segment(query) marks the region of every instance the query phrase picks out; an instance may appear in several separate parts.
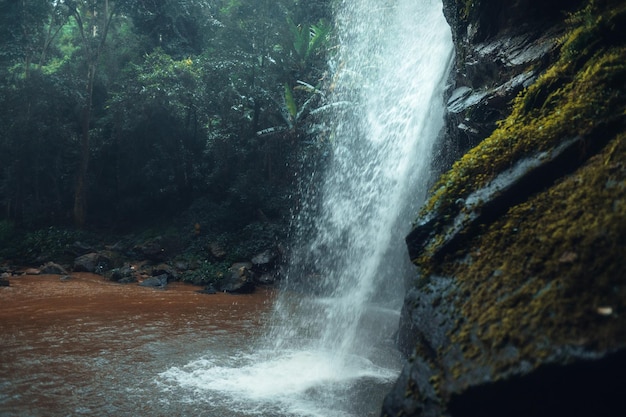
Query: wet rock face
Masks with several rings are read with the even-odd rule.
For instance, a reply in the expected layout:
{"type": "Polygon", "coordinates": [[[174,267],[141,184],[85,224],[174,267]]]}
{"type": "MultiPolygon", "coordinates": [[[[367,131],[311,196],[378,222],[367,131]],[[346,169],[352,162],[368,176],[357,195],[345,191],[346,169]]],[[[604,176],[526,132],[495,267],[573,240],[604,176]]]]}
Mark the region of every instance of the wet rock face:
{"type": "Polygon", "coordinates": [[[471,47],[502,34],[511,34],[532,33],[550,26],[555,22],[563,19],[563,11],[577,10],[584,1],[578,0],[519,0],[504,2],[497,0],[443,0],[443,8],[444,14],[451,26],[453,38],[458,48],[457,52],[462,52],[464,46],[471,47]]]}
{"type": "Polygon", "coordinates": [[[624,409],[621,387],[623,379],[622,371],[626,365],[626,352],[622,351],[599,358],[582,359],[568,366],[551,364],[541,366],[532,373],[525,375],[512,377],[504,383],[488,383],[470,388],[462,393],[451,398],[448,407],[449,416],[479,417],[506,416],[510,417],[605,416],[622,415],[618,412],[624,409]],[[528,401],[519,401],[524,397],[528,401]]]}
{"type": "Polygon", "coordinates": [[[446,143],[456,162],[439,179],[406,240],[418,276],[407,291],[400,322],[399,347],[408,361],[383,407],[382,416],[597,416],[626,415],[626,407],[620,390],[626,358],[626,191],[626,100],[623,86],[626,71],[626,2],[614,0],[582,2],[547,1],[444,0],[445,12],[451,24],[457,49],[457,67],[449,97],[446,143]]]}
{"type": "Polygon", "coordinates": [[[448,116],[446,122],[446,133],[442,146],[440,165],[445,169],[465,152],[493,132],[497,122],[509,114],[511,101],[518,93],[531,84],[554,58],[555,44],[564,31],[564,17],[566,13],[577,9],[583,1],[557,0],[547,0],[542,2],[534,0],[520,0],[512,2],[504,2],[497,0],[444,0],[444,13],[451,25],[456,51],[456,69],[452,76],[448,104],[448,116]]]}

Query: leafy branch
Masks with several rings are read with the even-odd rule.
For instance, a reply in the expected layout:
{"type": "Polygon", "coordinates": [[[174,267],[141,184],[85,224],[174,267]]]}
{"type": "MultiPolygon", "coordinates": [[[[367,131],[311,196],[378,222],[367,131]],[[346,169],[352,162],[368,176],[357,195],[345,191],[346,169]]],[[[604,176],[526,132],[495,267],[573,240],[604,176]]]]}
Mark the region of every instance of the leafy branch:
{"type": "Polygon", "coordinates": [[[331,27],[325,20],[320,19],[317,24],[313,24],[306,28],[301,25],[296,25],[290,17],[288,20],[289,29],[292,35],[292,39],[293,49],[296,55],[299,68],[304,68],[307,64],[311,56],[324,47],[328,43],[331,27]]]}
{"type": "Polygon", "coordinates": [[[298,85],[292,89],[288,83],[284,84],[283,102],[282,105],[278,103],[274,100],[281,109],[281,115],[285,122],[285,126],[276,126],[264,129],[256,132],[257,136],[262,136],[282,132],[286,130],[294,130],[298,127],[298,122],[302,119],[304,115],[313,113],[315,110],[307,113],[309,106],[318,95],[324,97],[323,92],[317,88],[303,81],[299,80],[297,82],[298,85]],[[311,95],[299,106],[294,96],[294,90],[306,91],[311,95]]]}

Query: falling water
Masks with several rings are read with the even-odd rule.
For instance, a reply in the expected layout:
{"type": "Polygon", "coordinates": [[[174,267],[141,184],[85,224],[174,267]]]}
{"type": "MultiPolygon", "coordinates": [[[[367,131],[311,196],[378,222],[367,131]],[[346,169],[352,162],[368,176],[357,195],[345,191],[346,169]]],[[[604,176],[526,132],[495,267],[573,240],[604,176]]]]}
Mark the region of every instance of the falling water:
{"type": "Polygon", "coordinates": [[[323,416],[352,416],[377,415],[379,405],[367,403],[376,386],[385,386],[397,376],[398,364],[390,341],[397,325],[408,261],[403,239],[409,229],[411,217],[423,200],[428,179],[433,145],[443,125],[443,94],[452,54],[450,30],[443,16],[441,0],[345,0],[338,7],[336,18],[340,50],[331,62],[333,115],[327,122],[331,131],[324,139],[332,144],[332,156],[321,187],[300,216],[299,221],[308,226],[296,242],[284,291],[277,304],[272,328],[262,346],[222,358],[204,358],[180,368],[172,368],[161,376],[184,387],[231,399],[228,406],[244,415],[323,416]],[[375,410],[357,409],[349,402],[360,402],[375,410]]]}

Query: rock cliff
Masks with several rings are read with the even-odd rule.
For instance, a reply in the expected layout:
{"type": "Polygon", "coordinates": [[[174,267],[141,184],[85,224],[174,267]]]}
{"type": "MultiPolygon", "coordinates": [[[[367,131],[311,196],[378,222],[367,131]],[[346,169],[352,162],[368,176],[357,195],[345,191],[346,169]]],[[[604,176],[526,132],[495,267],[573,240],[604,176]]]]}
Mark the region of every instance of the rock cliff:
{"type": "Polygon", "coordinates": [[[416,267],[416,278],[407,292],[400,325],[399,344],[408,361],[383,407],[383,416],[584,416],[625,415],[626,405],[621,398],[626,356],[626,88],[626,1],[514,0],[444,0],[444,12],[451,26],[456,48],[456,66],[448,102],[448,115],[443,149],[450,160],[442,163],[449,168],[436,183],[407,240],[410,256],[416,267]]]}

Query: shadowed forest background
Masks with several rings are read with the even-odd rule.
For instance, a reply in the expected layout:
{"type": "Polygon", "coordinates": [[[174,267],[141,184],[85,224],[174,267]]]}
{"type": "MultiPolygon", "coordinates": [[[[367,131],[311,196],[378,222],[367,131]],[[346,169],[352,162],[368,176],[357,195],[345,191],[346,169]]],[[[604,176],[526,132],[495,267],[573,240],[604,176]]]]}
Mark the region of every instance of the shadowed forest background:
{"type": "Polygon", "coordinates": [[[248,256],[278,240],[286,233],[291,211],[297,208],[298,177],[313,173],[327,151],[323,142],[311,134],[324,130],[311,114],[323,107],[326,63],[325,51],[332,49],[328,1],[266,0],[180,0],[77,1],[1,0],[0,5],[0,245],[1,257],[31,262],[50,258],[68,242],[88,238],[85,231],[112,234],[160,229],[154,233],[175,235],[180,247],[189,246],[192,238],[202,235],[232,249],[233,258],[248,256]]]}

